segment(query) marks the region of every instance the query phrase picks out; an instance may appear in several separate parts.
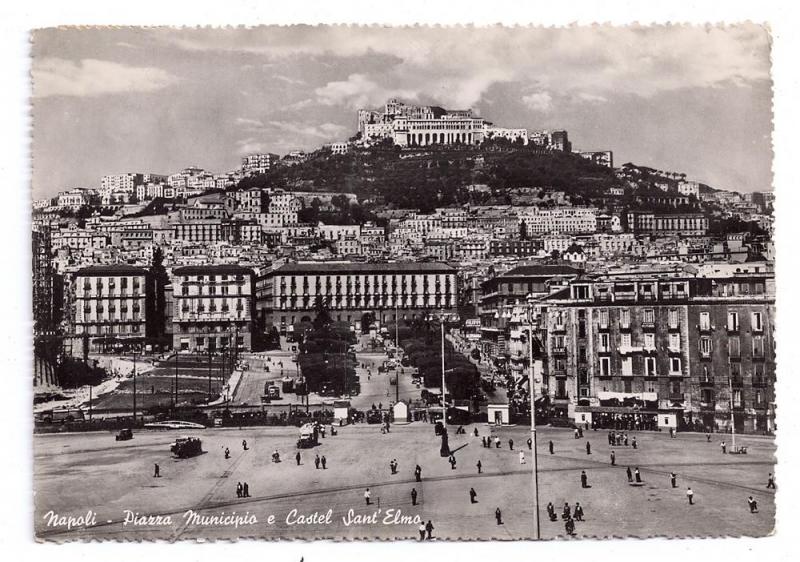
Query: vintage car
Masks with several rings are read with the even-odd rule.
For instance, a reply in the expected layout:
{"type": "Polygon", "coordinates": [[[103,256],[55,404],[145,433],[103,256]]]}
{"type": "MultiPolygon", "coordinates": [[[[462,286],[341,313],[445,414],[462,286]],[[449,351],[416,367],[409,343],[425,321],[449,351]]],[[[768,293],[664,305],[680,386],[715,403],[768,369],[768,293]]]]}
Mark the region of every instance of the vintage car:
{"type": "Polygon", "coordinates": [[[316,446],[318,443],[318,430],[316,424],[310,423],[306,423],[300,427],[300,432],[299,439],[297,442],[297,448],[310,448],[316,446]]]}
{"type": "Polygon", "coordinates": [[[117,441],[123,441],[133,439],[133,434],[131,429],[123,429],[119,431],[115,437],[116,442],[117,441]]]}
{"type": "Polygon", "coordinates": [[[180,437],[182,438],[177,438],[170,448],[173,455],[179,458],[187,458],[199,455],[202,453],[202,444],[200,439],[192,437],[180,437]]]}

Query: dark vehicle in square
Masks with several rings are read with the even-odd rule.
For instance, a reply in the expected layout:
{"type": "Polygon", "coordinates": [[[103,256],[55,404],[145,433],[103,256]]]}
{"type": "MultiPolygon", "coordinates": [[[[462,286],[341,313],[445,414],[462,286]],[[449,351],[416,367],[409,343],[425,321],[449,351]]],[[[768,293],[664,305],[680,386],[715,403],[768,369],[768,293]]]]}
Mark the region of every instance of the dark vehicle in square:
{"type": "Polygon", "coordinates": [[[306,423],[300,427],[300,434],[297,443],[297,448],[310,448],[316,446],[318,443],[318,430],[316,424],[310,423],[306,423]]]}
{"type": "Polygon", "coordinates": [[[279,387],[272,383],[266,383],[265,385],[264,394],[271,400],[281,399],[280,391],[279,387]]]}
{"type": "Polygon", "coordinates": [[[177,438],[170,448],[173,455],[179,458],[190,458],[202,454],[202,444],[200,439],[192,437],[180,437],[182,438],[177,438]]]}
{"type": "Polygon", "coordinates": [[[294,391],[294,379],[288,377],[284,377],[281,382],[281,389],[283,393],[290,393],[294,391]]]}
{"type": "Polygon", "coordinates": [[[368,424],[378,424],[382,423],[383,419],[380,410],[369,410],[366,415],[366,420],[368,424]]]}
{"type": "Polygon", "coordinates": [[[115,441],[124,441],[128,440],[133,439],[133,434],[131,429],[121,429],[115,437],[115,441]]]}
{"type": "Polygon", "coordinates": [[[319,391],[320,396],[328,397],[339,396],[335,389],[334,386],[329,383],[323,383],[319,391]]]}

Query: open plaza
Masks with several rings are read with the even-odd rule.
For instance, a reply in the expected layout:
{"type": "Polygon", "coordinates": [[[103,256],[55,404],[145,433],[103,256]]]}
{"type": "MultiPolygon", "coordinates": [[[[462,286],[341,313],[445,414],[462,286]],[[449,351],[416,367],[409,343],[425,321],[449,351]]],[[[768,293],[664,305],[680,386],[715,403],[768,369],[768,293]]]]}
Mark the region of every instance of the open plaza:
{"type": "MultiPolygon", "coordinates": [[[[90,538],[226,539],[248,537],[273,538],[389,538],[419,540],[419,524],[433,523],[432,539],[534,539],[533,459],[526,443],[531,429],[524,427],[467,426],[465,435],[450,431],[450,447],[457,462],[455,469],[439,453],[440,440],[431,424],[393,425],[389,434],[369,425],[345,426],[312,449],[296,449],[297,427],[198,430],[186,434],[202,439],[203,455],[179,460],[170,455],[169,445],[182,433],[140,430],[131,441],[116,442],[111,432],[35,435],[35,530],[38,538],[60,540],[90,538]],[[482,437],[498,435],[501,448],[483,448],[482,437]],[[237,498],[236,484],[247,482],[250,497],[237,498]],[[326,468],[315,468],[314,455],[326,457],[326,468]],[[415,465],[422,467],[421,482],[415,481],[415,465]],[[397,474],[391,474],[390,461],[397,459],[397,474]],[[411,489],[417,489],[417,505],[412,505],[411,489]],[[281,462],[272,462],[273,451],[280,453],[281,462]],[[525,452],[526,464],[520,464],[519,450],[525,452]],[[502,526],[495,520],[498,507],[502,515],[502,526]],[[476,504],[470,501],[470,488],[476,492],[476,504]],[[369,487],[371,505],[366,505],[365,492],[369,487]],[[154,477],[154,465],[158,463],[161,477],[154,477]]],[[[673,439],[666,433],[636,432],[638,447],[615,447],[616,465],[612,467],[606,431],[588,432],[578,440],[570,430],[542,427],[537,430],[541,538],[567,538],[563,520],[549,521],[545,507],[551,501],[560,516],[564,503],[583,506],[585,522],[576,521],[576,537],[642,536],[663,535],[677,536],[768,535],[774,526],[774,490],[766,488],[768,475],[773,472],[775,447],[771,437],[737,436],[737,444],[747,446],[747,455],[722,454],[719,434],[709,442],[704,434],[680,433],[673,439]],[[628,484],[627,466],[640,471],[643,482],[640,486],[628,484]],[[758,503],[758,513],[750,513],[747,500],[751,495],[758,503]],[[586,472],[589,488],[581,488],[581,470],[586,472]],[[695,503],[690,506],[685,492],[691,486],[695,503]],[[676,473],[677,487],[671,486],[670,473],[676,473]],[[591,455],[586,455],[586,441],[591,442],[591,455]]]]}

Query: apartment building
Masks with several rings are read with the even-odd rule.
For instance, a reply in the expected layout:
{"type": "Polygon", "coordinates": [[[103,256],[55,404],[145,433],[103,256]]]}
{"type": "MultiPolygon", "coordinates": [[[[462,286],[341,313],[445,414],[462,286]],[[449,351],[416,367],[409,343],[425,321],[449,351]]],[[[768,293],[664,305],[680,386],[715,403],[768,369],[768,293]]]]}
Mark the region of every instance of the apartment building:
{"type": "Polygon", "coordinates": [[[697,277],[684,274],[654,274],[610,275],[570,281],[569,287],[540,300],[540,336],[547,350],[544,359],[544,392],[552,402],[556,414],[603,427],[633,428],[636,423],[645,428],[689,427],[695,429],[727,430],[733,413],[737,431],[766,432],[774,427],[774,390],[775,360],[773,330],[774,308],[774,276],[765,266],[758,272],[751,269],[724,275],[697,277]]]}
{"type": "Polygon", "coordinates": [[[250,351],[252,344],[254,281],[254,273],[252,269],[235,265],[180,266],[172,270],[173,326],[173,348],[186,351],[213,352],[234,346],[239,350],[250,351]]]}

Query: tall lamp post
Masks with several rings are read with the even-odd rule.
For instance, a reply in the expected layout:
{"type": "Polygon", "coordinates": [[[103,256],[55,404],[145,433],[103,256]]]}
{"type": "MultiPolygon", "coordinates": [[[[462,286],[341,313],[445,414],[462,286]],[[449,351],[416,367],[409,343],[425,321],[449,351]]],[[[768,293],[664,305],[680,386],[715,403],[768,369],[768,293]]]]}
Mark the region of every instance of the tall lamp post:
{"type": "Polygon", "coordinates": [[[534,521],[535,539],[540,541],[541,537],[540,528],[539,505],[538,468],[537,434],[535,424],[534,384],[533,347],[534,321],[532,304],[528,302],[529,324],[529,367],[528,365],[531,428],[533,467],[534,510],[534,521]]]}
{"type": "Polygon", "coordinates": [[[133,414],[133,419],[134,425],[136,422],[137,400],[136,377],[136,351],[134,347],[133,354],[133,414]]]}
{"type": "Polygon", "coordinates": [[[178,403],[178,384],[179,366],[178,362],[179,358],[179,351],[176,347],[175,352],[175,375],[174,390],[174,408],[177,409],[178,403]]]}
{"type": "Polygon", "coordinates": [[[441,336],[441,360],[442,392],[442,406],[443,424],[445,432],[447,427],[446,412],[446,392],[445,367],[444,320],[445,322],[443,311],[440,318],[441,336]]]}

